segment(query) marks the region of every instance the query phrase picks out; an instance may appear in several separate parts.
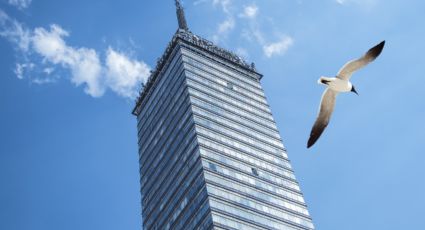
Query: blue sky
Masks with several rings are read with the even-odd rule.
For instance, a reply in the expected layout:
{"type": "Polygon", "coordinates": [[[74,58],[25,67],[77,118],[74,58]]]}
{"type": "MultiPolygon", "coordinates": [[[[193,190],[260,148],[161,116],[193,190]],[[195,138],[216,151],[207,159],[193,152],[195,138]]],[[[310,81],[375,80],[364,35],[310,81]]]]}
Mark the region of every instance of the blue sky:
{"type": "MultiPolygon", "coordinates": [[[[395,229],[421,229],[424,225],[423,220],[425,201],[425,157],[422,145],[425,141],[425,78],[423,74],[425,29],[423,25],[425,1],[345,0],[324,0],[320,1],[290,0],[245,1],[239,0],[184,0],[190,30],[256,63],[257,68],[264,76],[262,83],[317,229],[395,229]],[[315,82],[321,75],[333,76],[346,61],[361,55],[368,49],[385,38],[386,44],[383,53],[376,61],[351,78],[360,96],[353,94],[340,95],[330,124],[314,147],[306,150],[306,144],[324,88],[315,82]]],[[[139,229],[141,224],[136,127],[136,120],[130,113],[134,104],[134,96],[177,28],[173,1],[103,0],[81,1],[0,0],[0,185],[0,229],[139,229]]]]}

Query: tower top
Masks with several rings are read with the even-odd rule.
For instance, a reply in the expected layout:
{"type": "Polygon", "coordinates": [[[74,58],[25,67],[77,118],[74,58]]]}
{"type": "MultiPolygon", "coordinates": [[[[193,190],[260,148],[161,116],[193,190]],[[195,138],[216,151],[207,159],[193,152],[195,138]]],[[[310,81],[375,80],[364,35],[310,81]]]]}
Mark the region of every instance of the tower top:
{"type": "Polygon", "coordinates": [[[176,12],[178,21],[179,29],[186,30],[187,32],[188,28],[187,23],[185,17],[184,10],[181,4],[180,0],[175,0],[176,8],[176,12]]]}

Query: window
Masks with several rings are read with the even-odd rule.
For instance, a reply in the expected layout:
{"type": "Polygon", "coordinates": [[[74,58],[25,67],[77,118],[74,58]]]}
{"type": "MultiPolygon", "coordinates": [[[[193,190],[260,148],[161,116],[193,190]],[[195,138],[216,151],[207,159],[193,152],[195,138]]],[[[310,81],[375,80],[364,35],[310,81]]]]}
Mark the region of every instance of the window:
{"type": "Polygon", "coordinates": [[[210,162],[208,162],[209,166],[210,169],[216,172],[217,172],[217,169],[216,165],[210,162]]]}
{"type": "Polygon", "coordinates": [[[231,89],[232,91],[234,88],[234,87],[233,83],[229,82],[227,82],[227,88],[231,89]]]}
{"type": "Polygon", "coordinates": [[[251,168],[252,172],[255,176],[259,176],[258,172],[256,168],[251,168]]]}

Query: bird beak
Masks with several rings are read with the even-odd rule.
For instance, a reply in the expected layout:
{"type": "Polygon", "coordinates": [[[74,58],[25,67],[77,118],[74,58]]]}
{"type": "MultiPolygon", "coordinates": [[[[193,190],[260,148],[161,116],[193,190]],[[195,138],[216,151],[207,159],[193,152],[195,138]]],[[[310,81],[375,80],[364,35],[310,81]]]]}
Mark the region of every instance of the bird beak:
{"type": "Polygon", "coordinates": [[[355,89],[354,86],[353,86],[351,90],[351,92],[355,93],[355,94],[359,95],[355,89]]]}

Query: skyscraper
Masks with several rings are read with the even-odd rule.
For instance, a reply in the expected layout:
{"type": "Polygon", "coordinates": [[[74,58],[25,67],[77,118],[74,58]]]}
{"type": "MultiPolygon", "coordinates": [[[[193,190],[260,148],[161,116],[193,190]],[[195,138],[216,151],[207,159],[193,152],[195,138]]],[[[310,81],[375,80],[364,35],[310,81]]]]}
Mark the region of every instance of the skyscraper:
{"type": "Polygon", "coordinates": [[[260,83],[262,75],[257,72],[253,64],[249,65],[238,56],[213,44],[189,31],[181,3],[176,0],[177,14],[179,27],[141,92],[133,112],[137,116],[140,172],[141,177],[142,211],[144,229],[314,229],[301,192],[296,180],[260,83]]]}

